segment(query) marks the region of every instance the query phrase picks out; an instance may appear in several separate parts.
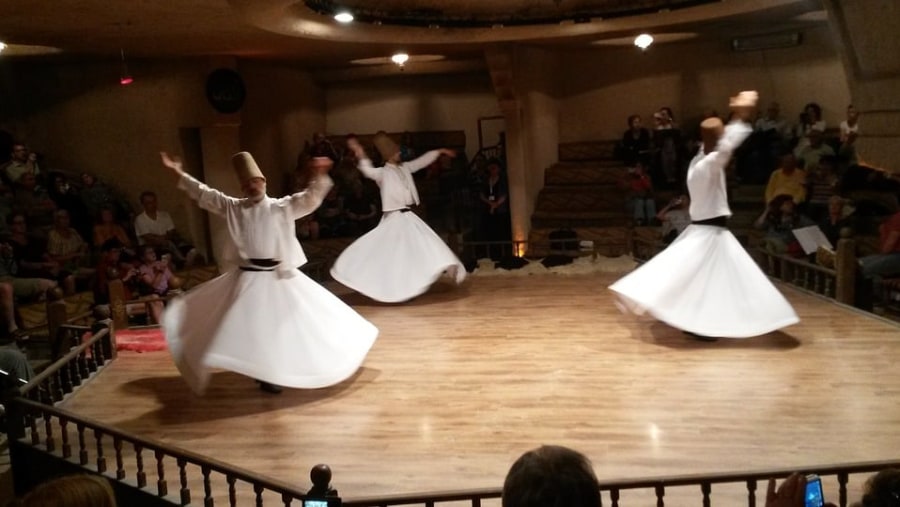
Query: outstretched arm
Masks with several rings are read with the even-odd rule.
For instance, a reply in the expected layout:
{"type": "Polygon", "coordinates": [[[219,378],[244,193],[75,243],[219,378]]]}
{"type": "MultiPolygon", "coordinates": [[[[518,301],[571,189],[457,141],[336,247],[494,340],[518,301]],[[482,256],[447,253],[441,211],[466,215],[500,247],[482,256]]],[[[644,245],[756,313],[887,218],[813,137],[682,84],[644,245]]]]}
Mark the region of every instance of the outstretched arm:
{"type": "Polygon", "coordinates": [[[368,178],[380,184],[381,178],[381,170],[373,166],[363,147],[355,137],[351,137],[347,139],[347,147],[354,155],[357,160],[357,166],[361,173],[368,178]]]}
{"type": "Polygon", "coordinates": [[[237,202],[238,200],[208,186],[195,179],[183,171],[181,160],[177,157],[173,157],[162,151],[161,156],[163,165],[179,178],[178,183],[178,188],[185,191],[193,200],[197,201],[200,207],[212,213],[219,215],[224,215],[229,206],[237,202]]]}
{"type": "Polygon", "coordinates": [[[449,149],[441,148],[443,149],[432,150],[413,160],[403,164],[413,173],[426,167],[427,167],[440,157],[442,154],[452,158],[456,157],[456,152],[449,149]]]}
{"type": "Polygon", "coordinates": [[[279,200],[280,205],[287,206],[291,219],[296,220],[310,214],[318,208],[334,184],[328,173],[333,165],[333,161],[326,157],[315,157],[310,163],[310,169],[312,173],[312,179],[306,189],[279,200]]]}

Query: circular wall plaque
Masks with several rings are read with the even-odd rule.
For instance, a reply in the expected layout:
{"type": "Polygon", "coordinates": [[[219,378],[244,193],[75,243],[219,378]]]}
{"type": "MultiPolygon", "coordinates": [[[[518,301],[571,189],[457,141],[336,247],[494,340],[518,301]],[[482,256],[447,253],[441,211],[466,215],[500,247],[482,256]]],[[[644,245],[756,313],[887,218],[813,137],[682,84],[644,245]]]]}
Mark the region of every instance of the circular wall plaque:
{"type": "Polygon", "coordinates": [[[216,111],[225,114],[229,114],[237,112],[242,107],[246,97],[246,90],[243,82],[240,76],[235,70],[222,68],[213,71],[207,78],[206,87],[206,95],[209,102],[216,111]]]}

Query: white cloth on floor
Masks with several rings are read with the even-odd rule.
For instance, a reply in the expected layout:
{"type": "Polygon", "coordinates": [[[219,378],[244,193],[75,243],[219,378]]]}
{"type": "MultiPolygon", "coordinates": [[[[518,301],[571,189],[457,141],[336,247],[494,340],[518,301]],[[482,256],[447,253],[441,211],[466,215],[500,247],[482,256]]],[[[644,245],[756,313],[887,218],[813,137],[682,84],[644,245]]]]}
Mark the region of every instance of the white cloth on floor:
{"type": "Polygon", "coordinates": [[[413,212],[394,211],[385,214],[377,227],[361,237],[345,249],[333,265],[331,275],[337,281],[377,301],[391,303],[409,300],[425,292],[445,271],[459,284],[465,279],[466,271],[462,263],[438,235],[413,212]]]}

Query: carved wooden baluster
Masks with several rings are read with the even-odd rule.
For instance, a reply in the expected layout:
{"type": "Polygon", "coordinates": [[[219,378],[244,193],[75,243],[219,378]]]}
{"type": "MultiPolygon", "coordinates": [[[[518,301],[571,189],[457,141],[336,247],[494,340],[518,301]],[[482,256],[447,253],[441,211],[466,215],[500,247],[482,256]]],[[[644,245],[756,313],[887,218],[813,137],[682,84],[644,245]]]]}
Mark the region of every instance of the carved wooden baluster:
{"type": "Polygon", "coordinates": [[[82,381],[85,381],[90,378],[90,370],[88,366],[87,352],[83,351],[78,357],[78,365],[82,381]]]}
{"type": "Polygon", "coordinates": [[[79,446],[79,463],[84,466],[88,465],[88,453],[84,435],[85,426],[78,422],[77,427],[79,446]]]}
{"type": "Polygon", "coordinates": [[[258,484],[254,484],[253,488],[256,495],[256,507],[263,507],[264,504],[262,494],[264,490],[263,486],[258,484]]]}
{"type": "MultiPolygon", "coordinates": [[[[282,500],[284,507],[290,507],[290,506],[292,502],[293,498],[290,494],[286,493],[282,493],[282,500]]],[[[473,507],[475,507],[475,503],[478,499],[473,499],[473,507]]],[[[479,502],[478,507],[480,507],[480,503],[479,502]]],[[[301,504],[302,506],[302,501],[301,504]]]]}
{"type": "Polygon", "coordinates": [[[137,466],[136,476],[138,488],[142,489],[146,487],[147,483],[146,478],[146,473],[144,469],[143,456],[142,457],[143,447],[139,444],[134,444],[134,448],[136,455],[136,468],[137,466]]]}
{"type": "Polygon", "coordinates": [[[815,287],[815,291],[818,293],[828,295],[824,293],[824,281],[827,276],[823,273],[817,273],[815,281],[816,281],[815,287]]]}
{"type": "Polygon", "coordinates": [[[237,507],[236,496],[235,484],[236,478],[230,475],[225,477],[229,487],[229,503],[230,507],[237,507]]]}
{"type": "Polygon", "coordinates": [[[619,505],[620,492],[618,488],[613,488],[610,490],[610,494],[612,505],[612,507],[618,507],[619,505]]]}
{"type": "Polygon", "coordinates": [[[72,452],[71,444],[69,438],[67,427],[69,421],[64,417],[60,417],[60,429],[62,445],[62,456],[65,460],[71,458],[72,452]]]}
{"type": "Polygon", "coordinates": [[[63,393],[61,385],[63,376],[61,370],[56,370],[52,376],[48,378],[47,383],[46,390],[41,389],[41,396],[48,400],[44,403],[50,404],[63,398],[63,393]]]}
{"type": "Polygon", "coordinates": [[[29,426],[31,434],[31,442],[33,446],[38,446],[40,443],[40,436],[38,432],[38,429],[36,413],[29,409],[28,410],[28,414],[29,426]]]}
{"type": "Polygon", "coordinates": [[[106,459],[103,453],[102,439],[103,435],[100,430],[94,430],[94,436],[96,441],[97,453],[97,471],[100,473],[105,473],[107,469],[106,459]]]}
{"type": "Polygon", "coordinates": [[[747,481],[748,499],[748,507],[756,507],[756,496],[757,482],[754,478],[747,481]]]}
{"type": "Polygon", "coordinates": [[[838,472],[837,477],[839,484],[839,507],[847,507],[847,494],[848,472],[838,472]]]}
{"type": "Polygon", "coordinates": [[[182,505],[187,505],[191,503],[191,497],[190,490],[187,483],[186,460],[179,458],[177,461],[177,465],[179,469],[179,476],[181,488],[180,489],[180,496],[182,505]]]}
{"type": "Polygon", "coordinates": [[[61,388],[64,393],[71,393],[74,388],[70,368],[69,366],[65,366],[59,370],[61,377],[61,388]]]}
{"type": "Polygon", "coordinates": [[[158,450],[155,453],[155,457],[157,464],[158,482],[157,480],[158,496],[164,496],[168,495],[167,484],[165,477],[164,460],[163,462],[164,454],[162,451],[158,450]]]}
{"type": "Polygon", "coordinates": [[[55,441],[53,435],[51,414],[46,410],[43,414],[45,434],[45,444],[47,452],[51,453],[55,451],[55,441]]]}
{"type": "Polygon", "coordinates": [[[663,485],[658,485],[655,487],[655,491],[657,499],[657,507],[664,507],[665,503],[664,504],[665,488],[663,485]]]}
{"type": "Polygon", "coordinates": [[[77,357],[68,366],[69,375],[70,375],[73,388],[81,385],[82,381],[79,369],[77,363],[77,357]]]}
{"type": "Polygon", "coordinates": [[[124,479],[126,475],[123,462],[122,449],[122,440],[118,437],[114,437],[113,441],[114,445],[116,461],[116,478],[120,480],[124,479]]]}
{"type": "Polygon", "coordinates": [[[703,499],[702,502],[703,507],[710,507],[711,484],[707,482],[703,482],[701,485],[701,490],[703,499]]]}
{"type": "Polygon", "coordinates": [[[472,499],[472,507],[481,507],[481,498],[480,498],[477,497],[472,499]]]}
{"type": "Polygon", "coordinates": [[[208,466],[203,466],[201,469],[203,477],[204,495],[204,507],[214,507],[214,501],[211,494],[210,469],[208,466]]]}
{"type": "Polygon", "coordinates": [[[105,352],[104,347],[105,338],[94,343],[92,355],[97,369],[103,366],[106,362],[105,352]]]}

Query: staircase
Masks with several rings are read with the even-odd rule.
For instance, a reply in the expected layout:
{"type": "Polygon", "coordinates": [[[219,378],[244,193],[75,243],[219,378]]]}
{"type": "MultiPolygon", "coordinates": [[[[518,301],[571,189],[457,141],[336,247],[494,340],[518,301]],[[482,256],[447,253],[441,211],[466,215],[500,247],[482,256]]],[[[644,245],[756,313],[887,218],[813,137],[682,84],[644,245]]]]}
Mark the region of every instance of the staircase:
{"type": "Polygon", "coordinates": [[[621,186],[627,175],[627,168],[612,156],[616,141],[600,141],[561,144],[559,148],[559,162],[545,171],[545,184],[538,196],[531,222],[528,255],[541,256],[551,253],[549,235],[554,230],[567,228],[575,230],[579,240],[594,241],[594,251],[604,256],[618,256],[629,252],[629,241],[632,230],[632,221],[626,207],[627,192],[621,186]]]}

